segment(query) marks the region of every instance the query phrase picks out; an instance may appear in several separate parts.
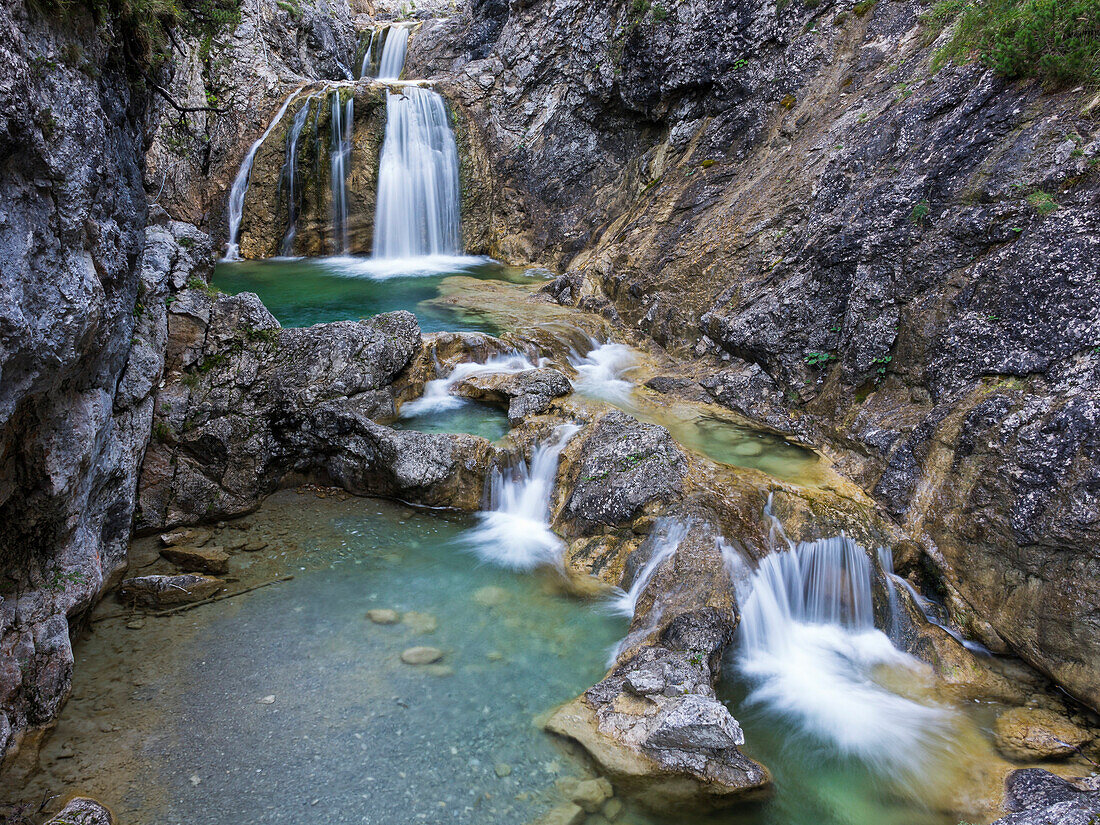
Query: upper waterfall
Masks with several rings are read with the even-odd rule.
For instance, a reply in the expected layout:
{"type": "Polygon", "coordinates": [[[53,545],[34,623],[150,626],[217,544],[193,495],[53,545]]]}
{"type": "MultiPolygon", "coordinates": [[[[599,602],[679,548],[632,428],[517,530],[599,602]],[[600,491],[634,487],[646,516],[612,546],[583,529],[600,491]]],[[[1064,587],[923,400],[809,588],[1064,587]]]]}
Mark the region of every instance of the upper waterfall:
{"type": "Polygon", "coordinates": [[[458,153],[443,98],[430,89],[407,85],[401,91],[387,93],[387,120],[381,158],[375,220],[373,257],[381,259],[408,258],[429,255],[460,255],[462,251],[460,221],[458,153]]]}
{"type": "Polygon", "coordinates": [[[377,77],[381,80],[397,80],[403,70],[410,31],[408,26],[389,26],[383,44],[379,71],[377,77]]]}

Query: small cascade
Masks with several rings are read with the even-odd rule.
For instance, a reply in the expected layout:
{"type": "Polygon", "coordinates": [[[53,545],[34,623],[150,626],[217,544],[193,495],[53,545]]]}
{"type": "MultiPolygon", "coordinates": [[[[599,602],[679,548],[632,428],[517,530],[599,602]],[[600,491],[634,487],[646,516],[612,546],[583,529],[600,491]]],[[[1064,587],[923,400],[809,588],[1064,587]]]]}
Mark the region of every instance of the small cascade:
{"type": "Polygon", "coordinates": [[[347,178],[351,151],[354,111],[354,95],[349,95],[345,103],[341,104],[340,93],[338,89],[332,93],[331,106],[330,180],[332,193],[333,233],[336,254],[346,254],[349,249],[347,226],[348,216],[347,178]]]}
{"type": "MultiPolygon", "coordinates": [[[[443,98],[432,90],[415,86],[406,86],[400,92],[387,92],[387,120],[380,165],[374,233],[374,259],[399,259],[433,255],[460,255],[461,249],[458,154],[443,98]]],[[[390,52],[388,39],[383,61],[390,52]]]]}
{"type": "Polygon", "coordinates": [[[372,62],[372,58],[375,42],[378,36],[378,29],[372,29],[368,43],[360,66],[359,79],[371,77],[372,62]]]}
{"type": "Polygon", "coordinates": [[[494,469],[490,482],[490,509],[479,514],[480,524],[466,535],[464,541],[481,559],[512,569],[532,569],[540,565],[560,565],[564,546],[562,541],[550,528],[550,502],[561,453],[570,439],[580,429],[576,424],[566,424],[558,427],[550,440],[539,445],[533,451],[530,462],[521,461],[508,470],[494,469]]]}
{"type": "Polygon", "coordinates": [[[403,70],[410,31],[409,26],[388,26],[385,35],[379,69],[377,77],[381,80],[398,80],[403,70]]]}
{"type": "Polygon", "coordinates": [[[592,349],[585,355],[574,352],[569,359],[579,375],[573,383],[576,390],[591,397],[621,404],[628,401],[634,389],[634,384],[623,377],[637,366],[637,354],[630,346],[608,342],[601,344],[592,341],[592,349]]]}
{"type": "MultiPolygon", "coordinates": [[[[878,681],[886,674],[906,673],[908,682],[916,682],[920,663],[894,647],[887,636],[875,627],[872,594],[874,570],[869,553],[844,535],[780,549],[763,559],[754,573],[739,583],[739,601],[742,607],[737,667],[753,687],[747,701],[796,723],[812,738],[828,741],[842,753],[909,777],[932,767],[933,749],[951,723],[950,711],[897,694],[878,681]]],[[[779,525],[777,535],[786,540],[779,525]]]]}
{"type": "Polygon", "coordinates": [[[260,137],[252,144],[241,165],[231,187],[228,212],[228,241],[224,261],[239,261],[239,235],[245,200],[254,159],[259,148],[281,120],[291,104],[304,88],[300,86],[288,96],[269,125],[260,137]]]}
{"type": "Polygon", "coordinates": [[[286,194],[288,210],[288,227],[281,244],[281,256],[288,257],[292,255],[294,242],[297,232],[297,224],[299,209],[297,185],[298,177],[297,157],[299,140],[303,129],[312,109],[314,98],[310,97],[295,115],[287,136],[285,159],[281,174],[281,187],[286,194]]]}
{"type": "Polygon", "coordinates": [[[633,618],[638,600],[655,574],[677,551],[689,528],[689,524],[676,519],[660,519],[654,527],[655,546],[649,558],[635,577],[628,591],[620,591],[609,603],[610,612],[633,618]]]}
{"type": "Polygon", "coordinates": [[[512,374],[536,368],[534,364],[521,354],[514,353],[492,358],[483,363],[469,362],[458,364],[448,376],[426,382],[421,397],[402,405],[400,412],[403,418],[442,412],[459,407],[467,403],[466,399],[451,394],[452,389],[460,382],[475,375],[492,374],[512,374]]]}

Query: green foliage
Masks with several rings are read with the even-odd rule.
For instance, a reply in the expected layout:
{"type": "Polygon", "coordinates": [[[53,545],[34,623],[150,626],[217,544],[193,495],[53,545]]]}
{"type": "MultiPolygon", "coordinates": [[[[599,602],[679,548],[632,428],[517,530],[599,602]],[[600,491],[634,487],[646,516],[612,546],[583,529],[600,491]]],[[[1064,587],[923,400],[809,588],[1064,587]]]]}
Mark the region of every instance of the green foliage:
{"type": "Polygon", "coordinates": [[[669,15],[669,10],[664,5],[658,4],[654,4],[652,7],[652,15],[655,20],[662,21],[666,19],[669,15]]]}
{"type": "Polygon", "coordinates": [[[186,283],[187,289],[194,289],[200,291],[209,298],[216,299],[222,292],[197,276],[191,276],[186,283]]]}
{"type": "Polygon", "coordinates": [[[837,359],[836,353],[817,351],[811,351],[804,358],[806,364],[812,368],[823,368],[833,361],[837,359]]]}
{"type": "Polygon", "coordinates": [[[910,222],[918,226],[923,227],[930,211],[930,205],[927,200],[924,200],[914,205],[909,217],[910,222]]]}
{"type": "Polygon", "coordinates": [[[162,420],[157,420],[153,426],[153,435],[156,440],[162,443],[166,443],[170,441],[172,437],[172,430],[166,421],[162,420]]]}
{"type": "Polygon", "coordinates": [[[1037,191],[1027,195],[1027,202],[1041,215],[1046,215],[1056,211],[1059,207],[1050,194],[1042,191],[1037,191]]]}
{"type": "Polygon", "coordinates": [[[876,375],[876,383],[880,383],[884,379],[887,372],[888,366],[892,360],[892,356],[887,355],[878,357],[872,360],[872,364],[875,369],[876,375]]]}
{"type": "Polygon", "coordinates": [[[861,0],[853,6],[853,11],[857,16],[862,17],[872,11],[879,0],[861,0]]]}
{"type": "Polygon", "coordinates": [[[932,66],[935,71],[947,61],[964,62],[975,59],[1010,78],[1037,78],[1049,87],[1064,87],[1082,84],[1094,87],[1100,86],[1100,0],[940,0],[922,19],[933,38],[947,26],[953,24],[955,28],[950,40],[936,56],[932,66]]]}
{"type": "Polygon", "coordinates": [[[287,12],[293,20],[298,21],[302,18],[302,13],[300,7],[294,3],[287,0],[277,0],[276,5],[279,8],[287,12]]]}

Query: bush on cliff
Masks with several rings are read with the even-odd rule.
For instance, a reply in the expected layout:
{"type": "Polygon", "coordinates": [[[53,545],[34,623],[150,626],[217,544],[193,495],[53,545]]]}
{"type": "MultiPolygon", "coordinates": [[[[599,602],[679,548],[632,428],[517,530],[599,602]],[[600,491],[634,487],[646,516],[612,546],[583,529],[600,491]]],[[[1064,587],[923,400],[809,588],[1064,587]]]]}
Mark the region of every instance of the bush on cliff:
{"type": "Polygon", "coordinates": [[[1083,85],[1100,88],[1100,0],[940,0],[924,18],[925,23],[937,30],[954,22],[954,30],[950,40],[936,56],[934,69],[948,60],[959,62],[977,59],[1009,78],[1035,77],[1051,88],[1083,85]]]}

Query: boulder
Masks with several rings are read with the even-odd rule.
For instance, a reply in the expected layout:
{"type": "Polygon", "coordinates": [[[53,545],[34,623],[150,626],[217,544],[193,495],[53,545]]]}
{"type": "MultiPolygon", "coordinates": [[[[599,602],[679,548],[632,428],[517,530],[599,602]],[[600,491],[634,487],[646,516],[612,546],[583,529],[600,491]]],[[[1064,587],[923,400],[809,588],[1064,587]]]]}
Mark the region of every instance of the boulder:
{"type": "Polygon", "coordinates": [[[46,821],[45,825],[114,825],[115,820],[110,810],[96,800],[86,797],[75,797],[68,802],[60,812],[46,821]]]}
{"type": "Polygon", "coordinates": [[[219,575],[227,573],[229,569],[229,554],[222,548],[218,546],[195,547],[171,546],[160,551],[163,557],[185,571],[190,572],[198,572],[219,575]]]}
{"type": "Polygon", "coordinates": [[[178,575],[152,575],[125,579],[119,586],[119,597],[124,600],[151,607],[157,607],[184,604],[203,600],[215,594],[223,587],[224,583],[221,579],[197,574],[182,574],[178,575]]]}
{"type": "Polygon", "coordinates": [[[1093,734],[1063,716],[1052,711],[1034,708],[1019,707],[1009,710],[998,716],[993,725],[994,738],[997,747],[1007,758],[1019,761],[1033,761],[1069,757],[1093,739],[1093,734]]]}
{"type": "Polygon", "coordinates": [[[526,416],[544,413],[554,399],[572,393],[572,384],[561,371],[550,368],[538,368],[510,374],[496,373],[472,376],[456,384],[454,390],[455,394],[471,398],[507,404],[509,421],[514,425],[520,423],[526,416]]]}
{"type": "Polygon", "coordinates": [[[562,513],[563,517],[574,522],[582,532],[588,532],[600,525],[616,525],[629,521],[642,514],[648,505],[670,502],[682,492],[687,468],[687,458],[664,427],[642,423],[621,411],[613,411],[601,417],[589,431],[578,436],[579,447],[570,449],[571,463],[569,474],[571,489],[562,513]]]}
{"type": "Polygon", "coordinates": [[[996,821],[993,825],[1093,825],[1100,816],[1100,791],[1084,791],[1063,779],[1040,769],[1025,769],[1012,772],[1006,779],[1006,791],[1005,806],[1014,813],[996,821]]]}

